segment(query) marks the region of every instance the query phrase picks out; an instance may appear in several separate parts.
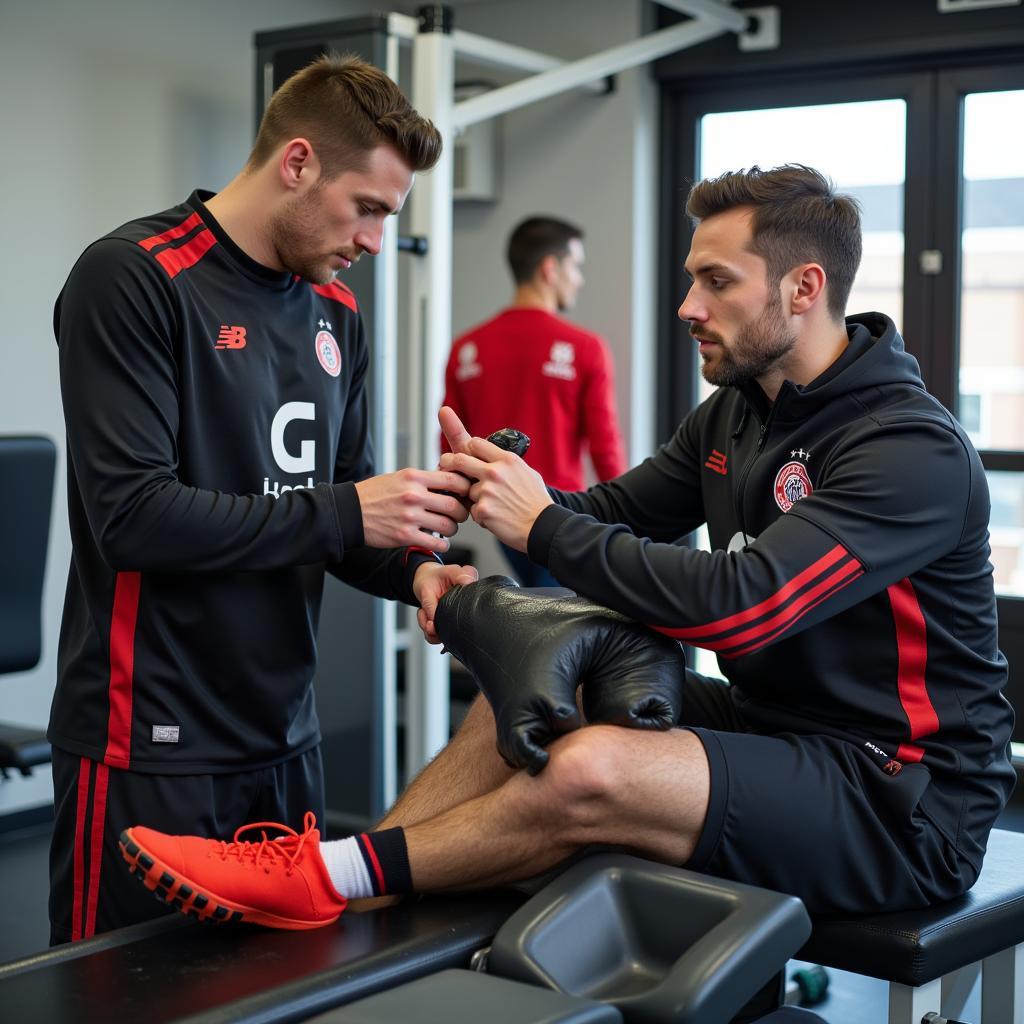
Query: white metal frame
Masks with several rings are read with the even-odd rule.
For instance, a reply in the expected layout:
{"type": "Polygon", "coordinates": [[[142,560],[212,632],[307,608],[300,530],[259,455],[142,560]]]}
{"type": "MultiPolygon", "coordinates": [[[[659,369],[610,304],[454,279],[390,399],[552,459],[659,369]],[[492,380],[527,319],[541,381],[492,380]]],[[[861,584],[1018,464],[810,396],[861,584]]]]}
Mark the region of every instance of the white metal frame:
{"type": "MultiPolygon", "coordinates": [[[[466,32],[420,31],[418,20],[402,14],[388,15],[389,35],[412,44],[413,81],[410,99],[415,108],[433,121],[444,137],[444,152],[438,165],[418,182],[411,198],[411,230],[429,239],[428,255],[416,259],[412,277],[411,351],[406,359],[419,378],[411,398],[409,452],[411,462],[427,466],[435,461],[438,428],[435,415],[443,399],[443,372],[451,342],[452,250],[452,179],[451,144],[455,135],[468,126],[575,88],[603,92],[605,78],[731,31],[737,34],[742,49],[777,46],[778,9],[771,7],[739,11],[718,0],[658,0],[666,6],[692,16],[690,20],[569,63],[533,51],[466,32]],[[529,77],[456,104],[453,100],[455,56],[506,69],[530,72],[529,77]],[[750,16],[756,12],[761,27],[750,31],[750,16]]],[[[406,679],[406,766],[410,778],[443,747],[449,736],[448,662],[414,630],[408,640],[406,679]]],[[[387,329],[396,332],[382,342],[382,355],[393,366],[397,361],[397,322],[389,317],[387,329]]],[[[394,672],[385,676],[392,691],[384,700],[386,732],[394,736],[394,672]]],[[[393,751],[385,751],[392,763],[385,766],[385,800],[389,805],[397,795],[393,751]]],[[[397,640],[392,617],[388,633],[392,647],[383,654],[393,664],[397,640]]],[[[394,468],[393,441],[380,464],[384,472],[394,468]]],[[[397,307],[397,287],[389,276],[390,299],[397,307]]],[[[389,74],[396,78],[397,53],[393,65],[389,40],[389,74]]],[[[395,402],[392,388],[387,401],[395,402]]],[[[394,237],[388,243],[394,254],[394,237]]]]}
{"type": "Polygon", "coordinates": [[[987,1024],[1024,1024],[1024,945],[1017,945],[916,987],[893,982],[889,983],[888,1024],[918,1024],[927,1012],[937,1012],[947,1019],[959,1019],[977,980],[981,975],[981,1021],[987,1024]]]}

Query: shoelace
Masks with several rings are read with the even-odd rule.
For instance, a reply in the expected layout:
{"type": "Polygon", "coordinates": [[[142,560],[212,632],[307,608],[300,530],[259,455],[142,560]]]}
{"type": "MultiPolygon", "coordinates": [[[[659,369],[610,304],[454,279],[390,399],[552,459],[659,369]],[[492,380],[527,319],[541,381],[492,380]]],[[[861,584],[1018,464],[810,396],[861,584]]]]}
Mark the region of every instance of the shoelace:
{"type": "Polygon", "coordinates": [[[305,844],[317,824],[312,811],[306,811],[303,824],[304,830],[301,834],[284,824],[271,822],[258,822],[245,825],[236,830],[233,842],[220,841],[218,853],[223,860],[232,855],[240,861],[251,857],[257,866],[261,866],[261,860],[266,859],[262,866],[267,873],[282,860],[286,864],[285,873],[290,876],[305,844]],[[267,829],[284,832],[284,836],[269,839],[266,831],[262,831],[260,842],[255,842],[241,839],[242,834],[255,829],[267,829]]]}

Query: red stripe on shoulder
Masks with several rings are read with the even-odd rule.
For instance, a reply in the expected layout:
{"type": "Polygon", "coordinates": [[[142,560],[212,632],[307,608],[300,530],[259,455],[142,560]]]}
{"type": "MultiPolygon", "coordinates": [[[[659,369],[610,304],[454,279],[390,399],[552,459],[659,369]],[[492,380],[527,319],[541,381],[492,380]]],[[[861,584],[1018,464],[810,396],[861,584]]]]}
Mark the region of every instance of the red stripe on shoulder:
{"type": "Polygon", "coordinates": [[[149,251],[158,246],[175,240],[189,233],[202,222],[198,212],[193,212],[185,221],[163,233],[152,236],[142,240],[138,243],[144,250],[149,251]]]}
{"type": "Polygon", "coordinates": [[[338,281],[325,285],[312,285],[313,290],[318,294],[346,306],[354,312],[358,312],[356,299],[352,291],[338,281]]]}
{"type": "Polygon", "coordinates": [[[176,248],[168,248],[156,254],[155,258],[173,280],[180,272],[193,266],[216,244],[216,238],[209,229],[204,229],[186,244],[176,248]]]}

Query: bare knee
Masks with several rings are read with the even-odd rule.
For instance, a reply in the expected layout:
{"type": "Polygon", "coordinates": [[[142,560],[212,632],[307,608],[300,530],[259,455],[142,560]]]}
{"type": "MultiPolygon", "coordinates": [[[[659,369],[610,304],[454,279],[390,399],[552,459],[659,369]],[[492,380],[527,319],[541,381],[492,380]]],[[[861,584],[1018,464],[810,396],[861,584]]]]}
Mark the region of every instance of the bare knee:
{"type": "Polygon", "coordinates": [[[649,732],[594,724],[572,733],[549,746],[550,762],[537,779],[545,779],[550,826],[562,842],[576,846],[597,843],[631,846],[654,858],[680,864],[690,857],[703,827],[709,796],[709,771],[701,740],[687,730],[649,732]]]}
{"type": "Polygon", "coordinates": [[[561,829],[584,842],[583,834],[597,827],[613,811],[621,777],[618,765],[628,749],[630,737],[622,729],[612,726],[594,725],[575,731],[559,739],[549,747],[549,762],[540,777],[545,777],[552,810],[561,829]]]}

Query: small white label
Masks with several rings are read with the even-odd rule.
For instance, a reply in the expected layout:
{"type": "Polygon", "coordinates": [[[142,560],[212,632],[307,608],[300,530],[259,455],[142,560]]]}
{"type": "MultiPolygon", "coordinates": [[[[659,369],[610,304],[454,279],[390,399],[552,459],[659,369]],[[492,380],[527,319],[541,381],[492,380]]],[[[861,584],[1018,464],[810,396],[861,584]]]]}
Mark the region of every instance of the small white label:
{"type": "Polygon", "coordinates": [[[152,742],[157,743],[178,743],[180,727],[176,725],[152,725],[152,742]]]}

